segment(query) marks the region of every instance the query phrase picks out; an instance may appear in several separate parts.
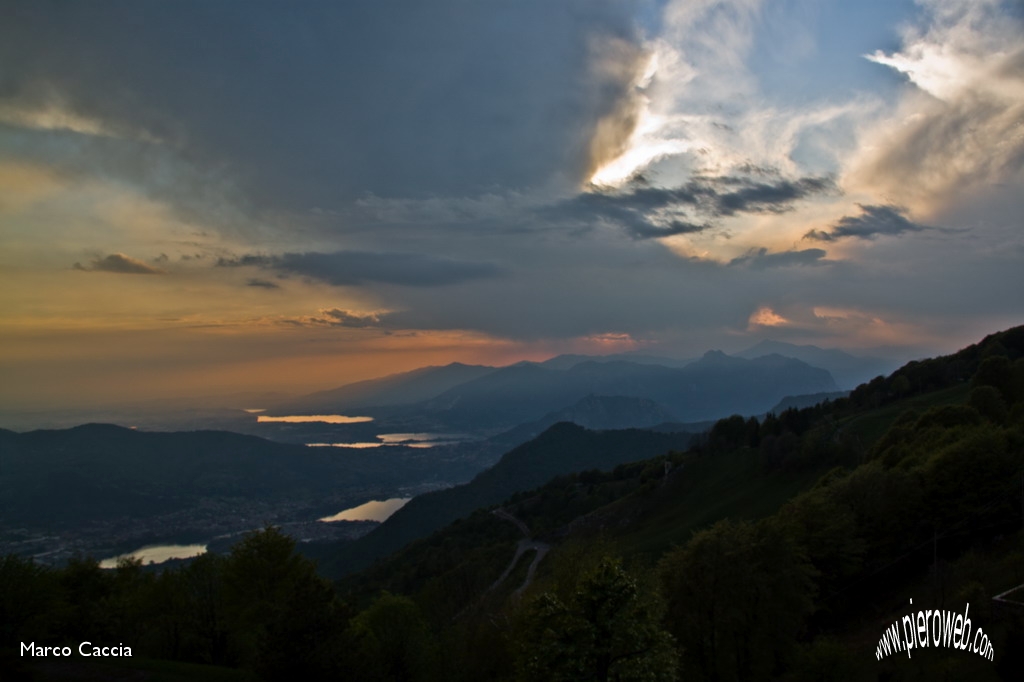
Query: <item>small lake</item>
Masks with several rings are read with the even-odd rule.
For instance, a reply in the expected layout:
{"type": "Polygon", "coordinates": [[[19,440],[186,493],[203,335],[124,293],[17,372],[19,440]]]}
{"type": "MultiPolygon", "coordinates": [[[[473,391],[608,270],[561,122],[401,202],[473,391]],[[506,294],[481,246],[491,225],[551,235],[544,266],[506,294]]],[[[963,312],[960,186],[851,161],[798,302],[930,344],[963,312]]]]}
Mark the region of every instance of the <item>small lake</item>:
{"type": "Polygon", "coordinates": [[[411,500],[411,496],[403,498],[392,498],[385,500],[374,500],[358,506],[343,511],[331,516],[318,519],[323,522],[348,521],[375,521],[382,522],[411,500]]]}
{"type": "Polygon", "coordinates": [[[198,556],[206,552],[208,546],[197,544],[191,545],[153,545],[143,547],[133,552],[102,560],[100,564],[100,568],[116,568],[118,561],[124,558],[132,558],[141,560],[143,564],[158,564],[173,559],[184,559],[198,556]]]}
{"type": "Polygon", "coordinates": [[[417,445],[421,447],[430,447],[430,445],[456,442],[466,437],[464,434],[419,433],[389,433],[387,434],[378,434],[377,437],[386,444],[394,444],[417,445]]]}
{"type": "Polygon", "coordinates": [[[325,415],[299,415],[279,416],[257,415],[257,423],[279,422],[288,423],[317,423],[340,424],[348,424],[369,422],[373,421],[373,417],[365,416],[325,415]]]}
{"type": "Polygon", "coordinates": [[[388,433],[386,434],[377,434],[378,441],[344,442],[332,443],[322,442],[306,443],[306,447],[330,447],[364,449],[386,446],[399,446],[422,449],[445,445],[452,445],[457,444],[467,437],[463,434],[419,433],[388,433]]]}
{"type": "Polygon", "coordinates": [[[354,442],[350,443],[306,443],[306,447],[325,447],[348,448],[358,449],[377,448],[383,446],[385,443],[377,442],[354,442]]]}

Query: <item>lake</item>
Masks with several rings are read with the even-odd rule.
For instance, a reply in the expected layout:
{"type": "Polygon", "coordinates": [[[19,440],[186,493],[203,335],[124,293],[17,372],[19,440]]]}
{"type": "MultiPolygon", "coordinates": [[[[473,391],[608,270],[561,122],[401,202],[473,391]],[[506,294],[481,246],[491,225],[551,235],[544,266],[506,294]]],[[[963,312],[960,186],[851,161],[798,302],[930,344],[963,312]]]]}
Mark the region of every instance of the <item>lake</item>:
{"type": "Polygon", "coordinates": [[[293,423],[317,423],[340,424],[348,424],[370,422],[374,420],[374,417],[364,416],[326,415],[299,415],[279,416],[257,415],[257,423],[270,423],[274,422],[293,423]]]}
{"type": "Polygon", "coordinates": [[[380,441],[367,441],[330,443],[322,442],[306,443],[307,447],[331,447],[365,449],[386,446],[400,446],[412,448],[429,448],[444,445],[451,445],[459,443],[466,438],[465,434],[417,433],[388,433],[375,435],[380,441]]]}
{"type": "Polygon", "coordinates": [[[102,560],[100,564],[100,568],[116,568],[118,561],[124,558],[133,558],[141,560],[143,564],[158,564],[173,559],[184,559],[198,556],[206,552],[208,546],[197,544],[190,545],[152,545],[143,547],[133,552],[102,560]]]}
{"type": "MultiPolygon", "coordinates": [[[[145,546],[130,553],[123,554],[105,559],[100,562],[100,567],[106,569],[116,568],[119,561],[124,558],[136,558],[144,564],[159,564],[172,559],[184,559],[191,558],[204,554],[207,550],[207,544],[178,545],[165,544],[145,546]]],[[[407,503],[412,497],[400,497],[381,500],[372,500],[361,505],[350,508],[331,516],[317,519],[322,522],[349,521],[373,521],[382,522],[407,503]]]]}
{"type": "Polygon", "coordinates": [[[377,438],[381,439],[385,444],[403,444],[414,447],[430,447],[434,445],[449,444],[458,442],[466,438],[465,434],[420,433],[419,433],[390,433],[386,434],[378,434],[377,438]]]}
{"type": "Polygon", "coordinates": [[[361,449],[382,447],[385,443],[377,442],[352,442],[350,443],[306,443],[306,447],[327,447],[348,448],[361,449]]]}
{"type": "Polygon", "coordinates": [[[412,497],[392,498],[385,500],[374,500],[356,507],[350,508],[331,516],[318,519],[323,522],[348,521],[375,521],[382,522],[407,503],[412,497]]]}

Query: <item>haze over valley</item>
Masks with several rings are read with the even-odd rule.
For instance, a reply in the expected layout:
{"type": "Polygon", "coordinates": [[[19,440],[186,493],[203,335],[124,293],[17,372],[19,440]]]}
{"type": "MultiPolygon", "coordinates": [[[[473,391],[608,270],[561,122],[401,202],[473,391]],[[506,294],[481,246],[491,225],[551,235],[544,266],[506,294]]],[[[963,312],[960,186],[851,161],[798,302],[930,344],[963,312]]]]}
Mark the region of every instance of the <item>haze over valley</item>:
{"type": "MultiPolygon", "coordinates": [[[[765,414],[787,397],[814,396],[810,401],[841,395],[829,371],[777,353],[745,359],[710,351],[698,360],[684,361],[629,355],[556,357],[541,363],[519,363],[506,367],[452,365],[419,369],[292,399],[273,406],[233,411],[192,411],[193,428],[182,433],[175,414],[150,417],[157,429],[94,424],[65,430],[2,432],[4,469],[0,487],[5,504],[3,549],[58,563],[77,551],[105,557],[154,543],[199,542],[224,548],[241,533],[273,522],[303,542],[351,539],[368,531],[371,524],[321,523],[317,520],[371,499],[402,498],[462,483],[559,422],[570,422],[594,430],[645,428],[684,435],[674,442],[681,450],[716,419],[733,414],[765,414]],[[193,430],[197,420],[208,430],[193,430]]],[[[835,352],[839,362],[873,369],[878,361],[835,352]]],[[[617,458],[642,456],[624,445],[617,458]]],[[[548,472],[574,470],[566,463],[548,472]]],[[[809,349],[789,347],[794,356],[809,349]]]]}

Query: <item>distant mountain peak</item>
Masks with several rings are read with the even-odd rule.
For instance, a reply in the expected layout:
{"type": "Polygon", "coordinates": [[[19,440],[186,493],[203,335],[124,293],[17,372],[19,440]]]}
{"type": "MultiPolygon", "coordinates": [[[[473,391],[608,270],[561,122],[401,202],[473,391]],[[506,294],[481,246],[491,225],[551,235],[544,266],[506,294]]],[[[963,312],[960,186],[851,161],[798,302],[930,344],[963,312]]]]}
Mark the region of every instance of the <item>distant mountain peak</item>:
{"type": "Polygon", "coordinates": [[[700,359],[691,365],[692,368],[701,368],[705,369],[712,368],[716,369],[742,365],[749,361],[733,356],[729,355],[720,350],[707,350],[700,359]]]}
{"type": "Polygon", "coordinates": [[[66,430],[78,433],[91,433],[95,434],[106,433],[124,433],[134,431],[134,429],[114,424],[106,423],[99,423],[94,422],[79,425],[66,430]]]}
{"type": "Polygon", "coordinates": [[[849,389],[876,376],[888,374],[896,368],[896,363],[878,358],[857,356],[836,348],[823,348],[812,345],[798,345],[776,340],[766,339],[745,350],[738,352],[734,356],[752,360],[772,355],[780,355],[784,357],[797,359],[810,365],[828,370],[832,374],[839,388],[849,389]]]}
{"type": "Polygon", "coordinates": [[[825,354],[837,357],[855,357],[840,349],[824,348],[809,344],[794,344],[786,342],[768,339],[763,339],[753,346],[737,354],[738,356],[751,357],[756,354],[760,355],[775,354],[792,357],[794,353],[804,353],[825,354]]]}

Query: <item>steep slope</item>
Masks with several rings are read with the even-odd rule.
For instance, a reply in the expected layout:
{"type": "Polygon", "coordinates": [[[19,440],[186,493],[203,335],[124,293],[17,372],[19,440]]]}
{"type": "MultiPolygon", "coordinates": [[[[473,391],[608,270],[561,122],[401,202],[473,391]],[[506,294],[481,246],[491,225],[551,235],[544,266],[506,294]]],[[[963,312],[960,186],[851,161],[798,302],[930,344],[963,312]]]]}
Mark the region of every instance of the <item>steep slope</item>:
{"type": "MultiPolygon", "coordinates": [[[[569,407],[549,413],[539,420],[520,425],[491,439],[497,442],[511,443],[513,447],[534,438],[556,423],[569,422],[594,430],[612,429],[647,428],[676,421],[674,415],[655,402],[644,398],[621,396],[607,396],[589,395],[569,407]]],[[[690,432],[698,432],[702,429],[694,429],[690,432]]]]}
{"type": "Polygon", "coordinates": [[[479,508],[496,504],[514,493],[533,488],[557,475],[588,469],[610,469],[619,464],[689,447],[692,435],[683,433],[662,434],[632,429],[617,431],[590,431],[574,424],[561,423],[553,426],[537,438],[506,453],[495,466],[477,475],[470,483],[416,497],[368,535],[345,546],[342,552],[327,569],[336,574],[344,574],[367,566],[375,559],[387,555],[411,541],[424,536],[479,508]]]}

